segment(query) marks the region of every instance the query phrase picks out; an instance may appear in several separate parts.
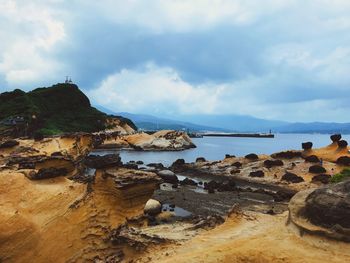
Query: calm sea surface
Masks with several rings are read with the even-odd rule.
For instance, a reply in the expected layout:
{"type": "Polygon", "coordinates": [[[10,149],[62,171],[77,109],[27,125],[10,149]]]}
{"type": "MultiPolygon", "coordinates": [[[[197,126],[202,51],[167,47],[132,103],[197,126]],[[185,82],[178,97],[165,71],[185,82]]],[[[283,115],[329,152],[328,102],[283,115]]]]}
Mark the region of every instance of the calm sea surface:
{"type": "MultiPolygon", "coordinates": [[[[182,158],[187,162],[193,162],[198,157],[203,157],[209,160],[220,160],[224,158],[225,154],[232,154],[238,156],[243,156],[250,153],[265,154],[271,154],[283,150],[294,149],[296,150],[301,149],[301,142],[312,141],[315,148],[326,146],[331,143],[329,135],[321,134],[276,134],[274,138],[244,138],[222,137],[214,137],[194,138],[193,141],[196,144],[197,148],[178,152],[148,152],[126,151],[119,151],[123,162],[142,160],[145,164],[153,162],[159,162],[165,165],[169,165],[177,159],[182,158]]],[[[350,142],[350,135],[346,135],[342,138],[350,142]]]]}

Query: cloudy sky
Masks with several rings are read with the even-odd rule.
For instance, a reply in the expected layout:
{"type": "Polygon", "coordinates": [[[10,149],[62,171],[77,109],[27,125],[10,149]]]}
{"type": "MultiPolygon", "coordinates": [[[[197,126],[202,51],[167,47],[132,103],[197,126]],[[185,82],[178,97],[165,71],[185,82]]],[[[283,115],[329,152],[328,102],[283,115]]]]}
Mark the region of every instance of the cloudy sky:
{"type": "Polygon", "coordinates": [[[148,113],[162,116],[189,114],[235,114],[250,115],[263,118],[293,121],[329,121],[350,122],[350,0],[344,0],[128,0],[0,0],[0,92],[19,88],[27,90],[63,81],[66,75],[70,76],[89,97],[93,103],[120,112],[148,113]]]}

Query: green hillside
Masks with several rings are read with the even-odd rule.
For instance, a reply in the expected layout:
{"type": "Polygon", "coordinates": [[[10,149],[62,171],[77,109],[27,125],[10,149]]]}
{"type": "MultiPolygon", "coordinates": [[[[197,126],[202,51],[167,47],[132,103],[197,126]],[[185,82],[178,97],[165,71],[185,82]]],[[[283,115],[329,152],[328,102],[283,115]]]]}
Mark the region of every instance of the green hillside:
{"type": "Polygon", "coordinates": [[[84,93],[80,91],[77,85],[66,83],[57,84],[47,88],[39,88],[27,93],[17,89],[11,92],[7,92],[0,94],[0,130],[12,129],[17,136],[32,135],[36,133],[40,133],[46,135],[50,135],[68,132],[76,132],[80,131],[87,132],[94,132],[105,128],[105,122],[107,115],[92,107],[88,98],[84,93]]]}

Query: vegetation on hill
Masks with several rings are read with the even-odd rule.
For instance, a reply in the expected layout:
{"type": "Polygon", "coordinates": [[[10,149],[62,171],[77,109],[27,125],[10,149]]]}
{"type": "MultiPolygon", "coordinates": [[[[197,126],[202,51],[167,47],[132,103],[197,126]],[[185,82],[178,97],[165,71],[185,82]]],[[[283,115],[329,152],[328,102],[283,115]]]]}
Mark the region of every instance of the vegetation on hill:
{"type": "Polygon", "coordinates": [[[336,183],[341,182],[345,180],[350,179],[350,168],[345,168],[344,170],[337,174],[333,176],[332,175],[331,181],[332,183],[336,183]]]}
{"type": "Polygon", "coordinates": [[[4,129],[5,126],[15,128],[16,136],[28,135],[32,135],[36,133],[40,133],[44,135],[51,135],[68,132],[93,132],[101,130],[105,128],[106,119],[108,116],[104,113],[92,107],[88,98],[84,93],[80,91],[77,85],[68,83],[60,83],[47,88],[39,88],[27,93],[17,89],[11,92],[7,92],[0,94],[0,126],[4,129]]]}

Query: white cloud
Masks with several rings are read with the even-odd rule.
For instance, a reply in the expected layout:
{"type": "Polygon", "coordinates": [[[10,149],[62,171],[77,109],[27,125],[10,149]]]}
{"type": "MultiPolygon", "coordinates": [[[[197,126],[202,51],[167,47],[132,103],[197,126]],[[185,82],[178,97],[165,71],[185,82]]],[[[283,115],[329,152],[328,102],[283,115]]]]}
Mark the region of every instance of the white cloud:
{"type": "Polygon", "coordinates": [[[183,81],[177,72],[171,68],[159,67],[149,62],[146,66],[138,70],[129,70],[125,69],[109,76],[104,80],[98,88],[87,92],[94,102],[116,111],[144,112],[176,114],[176,112],[184,114],[195,113],[213,113],[220,106],[222,98],[225,96],[226,86],[222,85],[215,86],[208,84],[195,86],[183,81]]]}
{"type": "Polygon", "coordinates": [[[83,3],[92,6],[94,10],[102,12],[104,16],[119,24],[136,25],[141,27],[150,29],[158,33],[171,31],[182,32],[201,30],[215,26],[225,24],[238,26],[251,24],[263,15],[267,15],[290,6],[296,0],[264,0],[263,5],[260,0],[174,0],[170,1],[158,0],[143,1],[139,0],[134,0],[116,1],[112,0],[100,1],[88,1],[84,0],[83,3]]]}
{"type": "Polygon", "coordinates": [[[52,52],[58,42],[63,40],[65,37],[64,23],[56,19],[55,14],[50,8],[37,1],[32,2],[23,1],[4,0],[0,2],[0,16],[1,20],[0,29],[0,40],[1,44],[0,51],[0,74],[4,75],[5,79],[9,85],[18,85],[25,84],[26,86],[30,83],[45,78],[45,80],[54,79],[56,74],[61,70],[61,65],[54,59],[50,57],[50,52],[52,52]]]}

